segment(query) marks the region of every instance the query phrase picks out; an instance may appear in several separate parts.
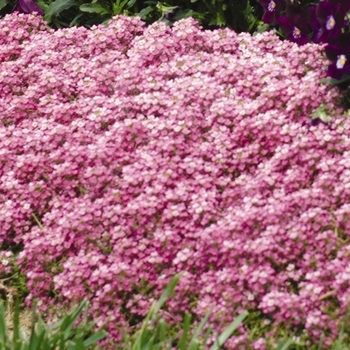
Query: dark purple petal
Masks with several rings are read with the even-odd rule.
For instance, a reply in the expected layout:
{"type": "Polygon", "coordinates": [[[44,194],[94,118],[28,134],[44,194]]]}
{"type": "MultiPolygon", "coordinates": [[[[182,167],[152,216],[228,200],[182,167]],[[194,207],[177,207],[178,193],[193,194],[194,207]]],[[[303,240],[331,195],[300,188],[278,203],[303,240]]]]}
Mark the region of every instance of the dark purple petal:
{"type": "Polygon", "coordinates": [[[339,2],[331,2],[330,0],[320,1],[316,8],[315,15],[317,20],[319,24],[319,28],[313,28],[314,32],[312,39],[312,41],[316,43],[325,42],[329,42],[333,40],[338,37],[341,31],[345,24],[345,18],[344,20],[345,13],[343,10],[343,8],[339,2]]]}
{"type": "Polygon", "coordinates": [[[41,15],[44,15],[44,12],[37,3],[33,0],[19,0],[17,4],[14,9],[16,11],[20,11],[18,12],[29,14],[35,12],[36,12],[41,15]]]}
{"type": "Polygon", "coordinates": [[[334,40],[330,44],[326,46],[326,52],[329,50],[337,52],[337,54],[342,53],[349,55],[350,53],[350,32],[345,32],[347,33],[342,33],[334,40]]]}
{"type": "Polygon", "coordinates": [[[335,43],[329,44],[325,47],[325,51],[327,56],[332,63],[328,68],[328,75],[338,80],[342,78],[343,75],[350,75],[350,47],[349,34],[341,34],[335,43]]]}
{"type": "Polygon", "coordinates": [[[339,48],[339,45],[333,44],[329,44],[325,47],[325,51],[328,58],[332,61],[336,61],[337,57],[341,54],[342,54],[342,50],[340,46],[339,48]]]}
{"type": "Polygon", "coordinates": [[[309,34],[311,34],[310,16],[315,10],[311,8],[311,10],[303,7],[298,3],[288,0],[286,6],[286,16],[280,17],[277,21],[280,25],[281,29],[288,39],[294,42],[298,43],[298,45],[303,45],[309,42],[309,34]]]}
{"type": "Polygon", "coordinates": [[[277,21],[280,25],[281,30],[286,36],[286,38],[296,43],[301,46],[309,42],[308,36],[310,32],[309,24],[302,18],[296,15],[292,18],[285,16],[280,17],[277,21]]]}
{"type": "Polygon", "coordinates": [[[318,30],[320,26],[320,24],[318,20],[317,21],[316,12],[316,6],[311,6],[307,9],[308,11],[309,23],[312,30],[313,31],[318,30]]]}
{"type": "Polygon", "coordinates": [[[290,18],[294,18],[296,17],[305,19],[303,20],[307,22],[308,22],[310,18],[310,12],[308,8],[304,7],[303,7],[298,3],[295,1],[287,0],[286,9],[286,16],[290,18]]]}
{"type": "Polygon", "coordinates": [[[305,35],[301,37],[300,38],[295,40],[294,42],[295,42],[300,46],[307,45],[305,44],[309,43],[309,39],[307,35],[306,37],[305,35]]]}
{"type": "Polygon", "coordinates": [[[275,24],[276,22],[276,13],[273,11],[268,11],[266,9],[262,18],[262,20],[264,23],[271,24],[275,24]]]}
{"type": "Polygon", "coordinates": [[[264,9],[264,14],[262,18],[262,20],[266,23],[271,24],[275,24],[277,23],[277,19],[280,15],[280,13],[284,10],[285,6],[285,4],[283,0],[260,0],[260,2],[264,9]]]}
{"type": "MultiPolygon", "coordinates": [[[[316,7],[316,15],[318,20],[324,23],[329,15],[333,15],[338,11],[339,11],[340,6],[339,2],[338,4],[332,4],[328,1],[320,1],[316,7]]],[[[343,16],[345,15],[344,13],[343,16]]]]}
{"type": "Polygon", "coordinates": [[[321,42],[321,38],[323,34],[323,28],[321,27],[317,28],[319,29],[315,29],[313,34],[311,38],[311,41],[314,43],[319,43],[321,42]]]}
{"type": "Polygon", "coordinates": [[[322,125],[328,125],[326,126],[330,125],[328,123],[323,121],[322,119],[318,118],[313,118],[310,123],[310,126],[317,126],[321,124],[322,125]]]}
{"type": "Polygon", "coordinates": [[[14,13],[15,11],[22,12],[19,2],[17,2],[17,3],[13,9],[14,13]]]}
{"type": "Polygon", "coordinates": [[[328,67],[328,75],[333,78],[339,80],[345,75],[350,75],[350,64],[349,59],[345,56],[340,55],[336,61],[328,67]]]}
{"type": "Polygon", "coordinates": [[[338,5],[339,4],[340,6],[339,11],[340,11],[345,14],[346,14],[346,12],[350,11],[350,2],[347,0],[328,0],[328,2],[334,6],[338,5]]]}

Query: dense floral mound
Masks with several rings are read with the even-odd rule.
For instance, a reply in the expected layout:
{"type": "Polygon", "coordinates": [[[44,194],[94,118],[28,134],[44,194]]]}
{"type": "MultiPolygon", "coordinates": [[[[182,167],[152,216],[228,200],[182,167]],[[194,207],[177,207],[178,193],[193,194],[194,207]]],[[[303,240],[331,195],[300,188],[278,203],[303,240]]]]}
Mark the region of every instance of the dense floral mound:
{"type": "MultiPolygon", "coordinates": [[[[350,296],[350,246],[348,242],[350,199],[350,123],[337,106],[338,94],[318,81],[326,76],[327,63],[322,46],[311,44],[300,47],[289,42],[282,42],[271,32],[253,37],[228,30],[202,31],[192,19],[178,21],[172,29],[160,22],[147,27],[137,18],[115,17],[107,27],[79,28],[50,31],[38,17],[15,14],[0,20],[0,110],[0,238],[5,244],[24,244],[18,262],[28,276],[29,300],[40,297],[42,309],[88,297],[92,304],[91,312],[100,325],[108,316],[111,335],[115,340],[122,335],[119,327],[130,326],[146,314],[152,302],[175,273],[184,270],[176,295],[167,305],[175,323],[187,308],[201,317],[213,305],[212,321],[221,329],[244,309],[262,312],[261,320],[292,329],[302,325],[316,339],[324,330],[335,336],[340,316],[344,315],[350,296]],[[331,114],[331,125],[310,126],[310,115],[323,103],[331,114]]],[[[247,327],[228,344],[233,349],[245,342],[247,327]]],[[[254,346],[263,348],[261,338],[254,346]]]]}

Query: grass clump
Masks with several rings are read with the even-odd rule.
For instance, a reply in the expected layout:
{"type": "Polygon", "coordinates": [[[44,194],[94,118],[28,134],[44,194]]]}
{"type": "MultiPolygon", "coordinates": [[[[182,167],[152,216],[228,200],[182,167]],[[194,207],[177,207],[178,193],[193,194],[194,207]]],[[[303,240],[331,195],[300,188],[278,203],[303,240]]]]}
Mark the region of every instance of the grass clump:
{"type": "Polygon", "coordinates": [[[0,301],[0,350],[76,350],[95,349],[98,341],[106,337],[107,333],[102,330],[94,331],[94,322],[87,322],[87,316],[83,314],[89,304],[85,301],[82,302],[65,315],[58,321],[51,325],[47,324],[40,315],[36,317],[36,306],[34,305],[32,311],[32,318],[30,334],[26,332],[20,321],[20,310],[18,300],[15,304],[12,320],[12,328],[7,324],[4,303],[0,301]],[[82,318],[82,321],[76,322],[82,318]]]}

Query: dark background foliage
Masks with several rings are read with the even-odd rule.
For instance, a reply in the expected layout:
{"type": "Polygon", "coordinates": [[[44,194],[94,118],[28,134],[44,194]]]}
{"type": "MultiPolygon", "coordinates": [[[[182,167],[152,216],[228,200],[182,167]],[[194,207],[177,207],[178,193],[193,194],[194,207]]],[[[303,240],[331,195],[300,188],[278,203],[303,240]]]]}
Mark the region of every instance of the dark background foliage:
{"type": "MultiPolygon", "coordinates": [[[[233,29],[237,32],[248,32],[252,33],[265,30],[270,27],[261,21],[263,13],[263,9],[258,0],[168,0],[164,2],[153,0],[40,0],[27,0],[30,1],[35,1],[45,13],[44,18],[52,28],[56,28],[76,26],[81,26],[90,27],[95,24],[100,24],[105,22],[115,15],[121,14],[131,16],[138,15],[146,22],[151,23],[158,21],[163,21],[171,25],[175,21],[183,18],[192,17],[198,20],[205,29],[211,28],[226,27],[233,29]]],[[[0,17],[12,12],[19,0],[0,0],[0,17]]],[[[319,1],[301,0],[301,4],[305,6],[319,1]]]]}
{"type": "MultiPolygon", "coordinates": [[[[44,17],[49,23],[51,27],[56,28],[80,25],[88,27],[105,22],[113,16],[118,14],[131,15],[129,16],[137,15],[150,24],[155,21],[164,21],[170,24],[177,20],[188,17],[193,17],[200,21],[201,25],[205,28],[229,27],[239,32],[253,32],[262,24],[261,19],[263,13],[263,9],[257,0],[169,0],[166,2],[160,2],[152,0],[65,0],[36,0],[45,13],[44,17]]],[[[12,12],[17,2],[13,0],[0,0],[0,17],[12,12]]]]}

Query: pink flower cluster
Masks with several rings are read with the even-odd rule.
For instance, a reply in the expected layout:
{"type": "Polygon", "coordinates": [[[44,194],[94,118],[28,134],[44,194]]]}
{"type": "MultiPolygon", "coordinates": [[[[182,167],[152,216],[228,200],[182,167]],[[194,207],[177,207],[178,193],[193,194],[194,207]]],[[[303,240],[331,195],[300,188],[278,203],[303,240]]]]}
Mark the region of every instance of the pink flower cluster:
{"type": "MultiPolygon", "coordinates": [[[[192,18],[179,21],[171,28],[160,22],[146,28],[140,19],[117,16],[105,27],[73,28],[54,31],[47,29],[41,19],[32,15],[12,14],[1,20],[0,113],[0,241],[24,245],[17,260],[28,279],[28,303],[39,297],[41,309],[51,311],[87,297],[91,302],[91,313],[100,326],[106,320],[111,339],[120,340],[123,326],[129,329],[142,319],[174,274],[184,271],[175,295],[167,304],[169,322],[178,322],[187,308],[200,317],[213,307],[212,321],[219,331],[244,309],[262,312],[262,320],[292,331],[301,326],[316,340],[323,331],[333,337],[350,300],[350,248],[348,234],[350,227],[350,122],[340,106],[338,92],[318,82],[328,74],[322,45],[310,44],[300,47],[290,42],[281,42],[273,32],[252,36],[227,30],[203,31],[192,18]],[[310,126],[311,115],[323,103],[331,118],[330,126],[310,126]]],[[[232,350],[248,341],[249,324],[227,343],[232,350]]],[[[264,340],[257,339],[255,349],[264,349],[264,340]]]]}

